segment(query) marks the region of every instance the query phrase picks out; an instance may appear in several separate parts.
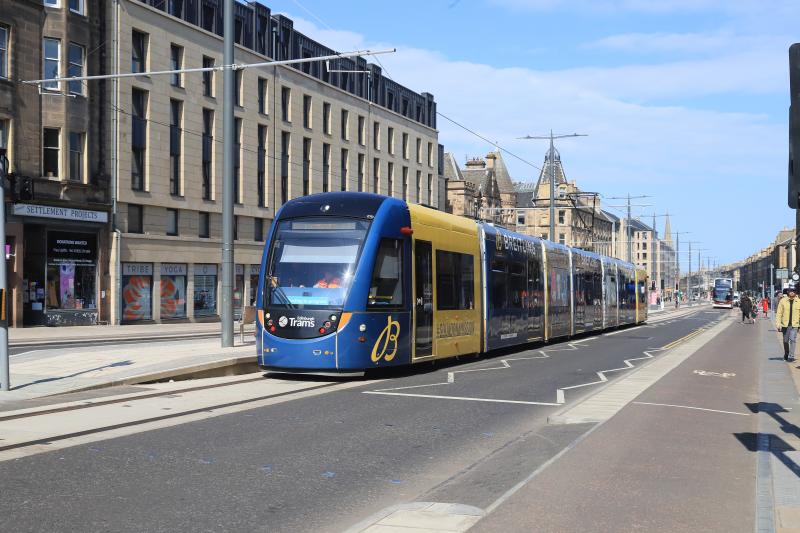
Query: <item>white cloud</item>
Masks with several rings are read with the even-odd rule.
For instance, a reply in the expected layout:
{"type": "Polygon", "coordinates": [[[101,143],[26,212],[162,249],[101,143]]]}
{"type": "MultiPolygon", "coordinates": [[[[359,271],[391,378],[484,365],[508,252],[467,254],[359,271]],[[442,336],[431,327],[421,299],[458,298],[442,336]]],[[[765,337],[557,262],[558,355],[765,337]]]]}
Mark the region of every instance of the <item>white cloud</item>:
{"type": "MultiPolygon", "coordinates": [[[[788,94],[786,54],[777,56],[758,49],[744,49],[732,55],[658,65],[634,65],[611,68],[582,68],[543,72],[528,68],[499,68],[491,65],[452,60],[439,53],[400,45],[398,53],[380,57],[387,74],[412,90],[434,93],[440,112],[480,132],[486,138],[540,166],[547,147],[546,141],[520,141],[515,138],[530,134],[545,134],[551,129],[563,133],[587,133],[590,137],[564,140],[558,144],[568,177],[576,180],[583,189],[610,195],[629,193],[653,194],[654,207],[647,212],[670,210],[675,228],[723,206],[723,221],[708,220],[708,229],[698,228],[697,236],[734,250],[742,248],[742,240],[764,241],[762,233],[784,225],[780,209],[769,208],[756,229],[750,217],[736,217],[736,205],[774,190],[770,204],[783,206],[786,165],[786,125],[759,113],[740,113],[647,104],[656,98],[670,101],[718,94],[755,95],[774,100],[776,94],[788,94]]],[[[462,164],[466,156],[485,154],[492,146],[439,117],[440,141],[462,164]]],[[[295,24],[301,31],[337,49],[382,48],[386,43],[374,43],[355,33],[321,30],[295,17],[295,24]]],[[[539,171],[509,156],[505,157],[514,179],[536,179],[539,171]]],[[[730,252],[722,260],[734,259],[741,252],[730,252]]],[[[763,206],[754,204],[754,212],[764,212],[763,206]]]]}

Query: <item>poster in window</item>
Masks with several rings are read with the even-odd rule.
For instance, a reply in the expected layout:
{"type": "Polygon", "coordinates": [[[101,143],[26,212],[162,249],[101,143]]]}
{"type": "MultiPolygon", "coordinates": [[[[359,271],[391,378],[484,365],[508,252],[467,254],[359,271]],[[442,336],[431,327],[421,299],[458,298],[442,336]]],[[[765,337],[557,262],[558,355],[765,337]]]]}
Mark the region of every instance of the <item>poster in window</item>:
{"type": "Polygon", "coordinates": [[[123,301],[123,320],[127,321],[146,320],[151,318],[151,310],[152,276],[136,275],[138,276],[123,276],[123,287],[122,291],[123,301]]]}
{"type": "Polygon", "coordinates": [[[163,273],[160,282],[160,310],[162,319],[178,318],[182,318],[186,316],[186,276],[172,275],[165,276],[163,273]]]}
{"type": "Polygon", "coordinates": [[[59,292],[61,307],[65,309],[75,309],[75,263],[61,263],[59,266],[59,273],[60,281],[59,292]]]}

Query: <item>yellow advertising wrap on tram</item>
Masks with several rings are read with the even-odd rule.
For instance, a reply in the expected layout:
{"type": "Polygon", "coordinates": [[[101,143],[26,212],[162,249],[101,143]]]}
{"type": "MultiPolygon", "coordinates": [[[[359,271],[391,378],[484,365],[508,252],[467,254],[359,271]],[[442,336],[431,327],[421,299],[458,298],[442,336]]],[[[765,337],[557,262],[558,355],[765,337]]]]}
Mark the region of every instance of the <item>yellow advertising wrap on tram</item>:
{"type": "Polygon", "coordinates": [[[481,342],[481,260],[477,223],[474,221],[414,204],[409,204],[412,234],[412,287],[414,307],[412,345],[412,362],[480,352],[481,342]]]}

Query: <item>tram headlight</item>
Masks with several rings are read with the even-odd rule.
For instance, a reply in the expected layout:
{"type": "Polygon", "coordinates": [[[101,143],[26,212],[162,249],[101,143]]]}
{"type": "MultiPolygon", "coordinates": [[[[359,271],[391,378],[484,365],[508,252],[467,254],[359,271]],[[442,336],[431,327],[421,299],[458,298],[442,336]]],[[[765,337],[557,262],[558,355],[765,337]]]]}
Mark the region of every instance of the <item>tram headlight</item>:
{"type": "Polygon", "coordinates": [[[271,314],[270,313],[266,313],[265,316],[267,319],[271,318],[271,314]]]}
{"type": "Polygon", "coordinates": [[[330,314],[330,319],[332,322],[336,321],[337,317],[337,315],[333,314],[331,316],[330,314]]]}
{"type": "Polygon", "coordinates": [[[324,328],[330,328],[332,324],[331,323],[330,321],[327,321],[323,324],[324,328]]]}
{"type": "Polygon", "coordinates": [[[359,327],[359,331],[361,332],[365,332],[366,330],[366,326],[365,324],[361,324],[359,327]]]}

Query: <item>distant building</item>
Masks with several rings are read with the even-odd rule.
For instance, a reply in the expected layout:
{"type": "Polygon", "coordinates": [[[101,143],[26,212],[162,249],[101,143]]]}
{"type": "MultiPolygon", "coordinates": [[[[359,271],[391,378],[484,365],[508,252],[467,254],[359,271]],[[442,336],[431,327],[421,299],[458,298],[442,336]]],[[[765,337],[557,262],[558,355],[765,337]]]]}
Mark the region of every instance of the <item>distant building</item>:
{"type": "Polygon", "coordinates": [[[518,232],[549,239],[550,219],[550,188],[551,164],[554,177],[555,204],[555,241],[567,245],[609,255],[612,248],[612,234],[616,217],[602,210],[598,195],[581,191],[575,181],[568,181],[563,168],[560,153],[556,151],[552,162],[548,150],[538,179],[535,184],[522,182],[515,185],[517,211],[516,226],[518,232]]]}
{"type": "Polygon", "coordinates": [[[508,227],[513,227],[515,214],[516,194],[510,175],[500,152],[492,151],[484,158],[472,158],[465,163],[465,168],[461,169],[452,154],[444,153],[444,174],[447,185],[447,202],[445,210],[455,214],[490,221],[508,227]]]}
{"type": "MultiPolygon", "coordinates": [[[[360,58],[341,59],[235,71],[235,255],[234,310],[256,298],[258,272],[264,243],[277,210],[288,200],[323,191],[371,191],[438,208],[440,175],[436,104],[432,94],[415,92],[384,76],[380,68],[360,58]]],[[[221,295],[222,180],[223,172],[223,76],[222,72],[123,78],[116,86],[109,84],[108,101],[119,101],[115,118],[118,136],[118,235],[112,251],[115,321],[217,320],[221,295]]],[[[218,2],[193,2],[153,0],[120,0],[109,17],[118,19],[119,72],[222,66],[222,4],[218,2]]],[[[235,2],[235,62],[244,64],[332,55],[337,52],[296,30],[291,19],[273,15],[265,4],[235,2]]]]}

